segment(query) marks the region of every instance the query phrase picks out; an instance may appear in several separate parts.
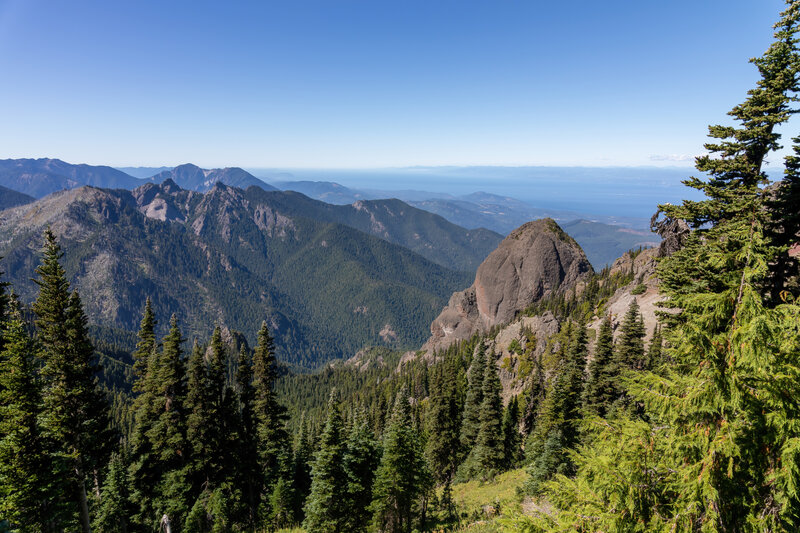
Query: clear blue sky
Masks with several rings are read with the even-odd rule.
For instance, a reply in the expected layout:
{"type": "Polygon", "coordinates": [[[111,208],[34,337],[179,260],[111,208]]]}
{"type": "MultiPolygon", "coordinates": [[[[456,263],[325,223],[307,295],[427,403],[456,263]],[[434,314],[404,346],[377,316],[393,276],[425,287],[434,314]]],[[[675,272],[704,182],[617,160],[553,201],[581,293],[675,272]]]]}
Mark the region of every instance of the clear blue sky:
{"type": "Polygon", "coordinates": [[[205,167],[374,167],[416,165],[673,165],[701,151],[708,123],[725,121],[728,109],[742,101],[757,77],[747,59],[765,51],[783,2],[775,0],[637,0],[577,1],[349,0],[258,2],[149,1],[115,2],[0,0],[0,157],[58,157],[68,161],[118,165],[173,165],[191,161],[205,167]]]}

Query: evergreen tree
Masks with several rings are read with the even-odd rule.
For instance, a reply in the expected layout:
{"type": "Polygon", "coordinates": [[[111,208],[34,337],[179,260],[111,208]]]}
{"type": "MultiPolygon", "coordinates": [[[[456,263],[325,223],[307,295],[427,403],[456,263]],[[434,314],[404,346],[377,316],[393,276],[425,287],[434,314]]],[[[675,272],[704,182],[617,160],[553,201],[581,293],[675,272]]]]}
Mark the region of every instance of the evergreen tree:
{"type": "Polygon", "coordinates": [[[510,400],[508,405],[504,411],[502,425],[503,459],[502,468],[507,469],[514,468],[521,459],[521,435],[519,431],[519,420],[520,416],[518,402],[517,396],[515,396],[510,400]]]}
{"type": "Polygon", "coordinates": [[[422,455],[419,438],[413,427],[408,397],[401,393],[397,398],[391,420],[384,436],[382,457],[375,478],[371,510],[373,514],[373,524],[376,530],[383,532],[400,533],[410,533],[417,522],[424,522],[425,503],[423,499],[430,485],[430,478],[422,455]]]}
{"type": "Polygon", "coordinates": [[[616,355],[619,365],[623,368],[638,370],[643,369],[645,357],[644,341],[645,333],[643,321],[637,301],[634,297],[624,317],[620,328],[621,332],[617,346],[616,355]]]}
{"type": "Polygon", "coordinates": [[[693,228],[681,249],[661,261],[658,271],[666,307],[680,312],[664,313],[667,363],[656,374],[635,374],[629,394],[644,404],[647,420],[623,418],[600,430],[595,440],[602,445],[582,451],[577,479],[559,478],[547,493],[556,511],[530,527],[541,529],[635,530],[728,531],[793,531],[800,528],[800,460],[797,398],[800,390],[797,356],[800,351],[800,307],[795,302],[776,305],[769,297],[769,264],[774,264],[776,251],[766,231],[769,222],[762,166],[767,155],[779,147],[776,126],[788,120],[798,87],[797,31],[800,3],[790,0],[777,27],[776,39],[763,56],[754,60],[761,78],[744,103],[730,111],[738,126],[713,126],[708,131],[718,142],[705,145],[711,154],[697,158],[697,168],[711,175],[706,181],[691,177],[686,184],[705,193],[704,200],[660,207],[671,219],[683,219],[693,228]]]}
{"type": "Polygon", "coordinates": [[[295,498],[294,511],[295,518],[298,522],[302,522],[304,518],[303,509],[311,488],[311,463],[313,459],[313,453],[309,425],[306,419],[305,413],[303,411],[299,425],[299,431],[293,451],[292,466],[292,478],[294,485],[294,494],[295,498]]]}
{"type": "Polygon", "coordinates": [[[125,533],[129,532],[130,517],[134,511],[130,508],[129,495],[129,483],[127,473],[127,467],[121,454],[116,452],[112,454],[107,473],[102,489],[102,494],[93,526],[99,532],[114,531],[125,533]]]}
{"type": "Polygon", "coordinates": [[[589,365],[587,382],[585,387],[584,406],[587,412],[603,417],[609,408],[621,396],[620,368],[617,360],[614,355],[614,339],[610,316],[606,316],[601,323],[596,344],[594,356],[589,365]]]}
{"type": "Polygon", "coordinates": [[[646,365],[646,369],[658,369],[663,362],[662,356],[663,344],[663,338],[660,325],[656,324],[654,327],[647,356],[646,365]]]}
{"type": "Polygon", "coordinates": [[[273,487],[279,478],[288,476],[290,464],[291,447],[285,425],[287,417],[285,408],[279,403],[274,390],[277,373],[277,364],[274,354],[274,345],[266,323],[262,323],[253,357],[254,414],[256,423],[256,433],[261,465],[261,471],[265,476],[263,480],[265,493],[272,494],[273,487]]]}
{"type": "Polygon", "coordinates": [[[0,356],[0,515],[17,525],[32,531],[46,531],[51,529],[51,515],[57,507],[58,493],[54,490],[47,444],[44,440],[38,420],[40,413],[41,389],[36,370],[36,345],[28,334],[18,308],[13,303],[9,318],[4,324],[0,336],[4,341],[0,356]]]}
{"type": "Polygon", "coordinates": [[[253,386],[253,376],[252,359],[243,345],[240,350],[237,367],[237,373],[236,377],[238,392],[240,435],[237,458],[239,472],[248,513],[247,522],[252,525],[256,523],[262,485],[263,481],[261,476],[259,459],[254,411],[255,390],[253,386]]]}
{"type": "Polygon", "coordinates": [[[542,407],[539,426],[529,440],[531,463],[528,470],[530,478],[526,483],[525,491],[534,494],[540,492],[543,484],[554,474],[567,474],[573,471],[573,464],[567,452],[578,444],[581,400],[583,392],[584,376],[587,354],[587,334],[585,325],[577,325],[568,322],[562,329],[559,352],[561,361],[559,371],[542,407]]]}
{"type": "Polygon", "coordinates": [[[357,413],[352,425],[346,444],[342,461],[344,474],[347,481],[345,502],[341,505],[344,507],[348,531],[365,531],[370,521],[370,515],[368,508],[372,500],[373,482],[379,459],[377,445],[363,413],[357,413]]]}
{"type": "Polygon", "coordinates": [[[305,518],[303,524],[304,530],[325,533],[342,533],[348,531],[348,519],[341,505],[345,498],[347,490],[345,473],[343,467],[343,459],[345,451],[344,427],[339,404],[333,393],[328,404],[328,413],[326,425],[320,439],[319,446],[312,468],[312,477],[311,490],[305,505],[305,518]]]}
{"type": "Polygon", "coordinates": [[[533,361],[533,372],[526,393],[527,400],[523,420],[523,431],[526,435],[530,435],[534,430],[537,424],[538,415],[545,397],[546,386],[540,358],[536,357],[533,361]]]}
{"type": "MultiPolygon", "coordinates": [[[[147,342],[140,340],[139,347],[142,351],[146,346],[151,352],[146,357],[140,353],[135,361],[145,363],[143,371],[134,373],[133,389],[138,392],[133,404],[134,422],[131,434],[129,466],[132,488],[130,498],[136,509],[133,521],[144,527],[152,527],[160,517],[155,507],[155,494],[153,489],[158,483],[162,473],[162,469],[149,436],[159,417],[161,403],[158,395],[160,358],[157,352],[155,338],[147,342]]],[[[150,339],[150,325],[155,323],[154,318],[145,316],[142,320],[142,329],[139,333],[139,339],[150,339]]]]}
{"type": "Polygon", "coordinates": [[[468,388],[463,410],[463,421],[461,427],[460,440],[463,451],[468,454],[475,444],[480,428],[481,423],[480,418],[481,406],[483,402],[483,381],[485,373],[486,363],[485,348],[482,342],[479,343],[468,373],[468,388]]]}
{"type": "Polygon", "coordinates": [[[64,481],[63,495],[72,500],[83,530],[88,533],[91,529],[86,490],[87,474],[93,473],[106,459],[109,445],[112,441],[107,431],[109,424],[108,405],[96,382],[97,366],[93,363],[94,351],[86,329],[86,319],[78,294],[70,294],[65,272],[60,263],[62,252],[50,228],[45,231],[45,241],[42,264],[36,269],[40,279],[35,280],[40,289],[39,295],[33,306],[44,360],[41,373],[45,381],[43,392],[43,425],[48,438],[58,446],[59,465],[55,469],[64,481]]]}
{"type": "Polygon", "coordinates": [[[443,362],[434,366],[429,401],[428,413],[426,417],[428,438],[426,444],[425,454],[436,482],[444,484],[452,480],[455,471],[459,441],[458,422],[458,410],[455,386],[455,377],[451,375],[446,375],[446,370],[452,370],[443,362]]]}
{"type": "Polygon", "coordinates": [[[479,476],[484,479],[492,478],[502,467],[504,462],[504,447],[501,423],[502,423],[503,411],[502,401],[500,397],[501,387],[495,362],[495,358],[492,353],[487,359],[484,374],[482,392],[483,399],[480,409],[480,427],[475,445],[464,465],[464,474],[469,477],[479,476]]]}
{"type": "Polygon", "coordinates": [[[133,367],[134,373],[134,391],[140,391],[139,387],[144,384],[144,376],[147,369],[149,357],[156,352],[156,342],[155,327],[157,323],[152,309],[150,296],[146,300],[145,307],[138,334],[138,340],[135,351],[132,353],[134,361],[133,367]]]}
{"type": "Polygon", "coordinates": [[[151,428],[146,432],[155,462],[160,473],[158,484],[154,492],[157,496],[155,519],[162,520],[165,515],[172,521],[180,523],[187,512],[189,495],[188,463],[189,447],[186,438],[187,431],[185,405],[186,401],[186,387],[182,345],[185,340],[182,336],[176,316],[170,318],[170,328],[168,334],[162,339],[162,350],[158,357],[159,363],[157,367],[153,398],[155,415],[151,428]]]}

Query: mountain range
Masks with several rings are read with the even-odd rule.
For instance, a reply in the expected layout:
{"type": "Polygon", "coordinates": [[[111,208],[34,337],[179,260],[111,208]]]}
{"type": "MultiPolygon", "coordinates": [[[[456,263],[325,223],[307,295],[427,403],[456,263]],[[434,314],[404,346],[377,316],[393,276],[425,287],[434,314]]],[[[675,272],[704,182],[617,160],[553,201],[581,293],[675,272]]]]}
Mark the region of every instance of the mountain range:
{"type": "Polygon", "coordinates": [[[350,354],[366,345],[412,346],[424,340],[427,326],[453,291],[468,284],[473,273],[447,268],[387,239],[418,242],[419,251],[445,258],[444,241],[457,248],[449,261],[463,260],[470,253],[485,256],[501,238],[486,231],[476,235],[434,216],[396,201],[366,203],[360,206],[336,207],[295,194],[250,187],[245,190],[217,183],[208,193],[185,190],[168,178],[161,183],[148,183],[131,191],[84,187],[55,193],[39,200],[0,212],[0,253],[6,273],[24,302],[33,300],[37,287],[29,280],[38,262],[42,230],[49,225],[62,242],[67,272],[82,296],[92,322],[110,330],[136,330],[145,298],[150,296],[163,326],[172,312],[178,314],[189,337],[206,335],[209,324],[222,323],[252,336],[263,319],[270,323],[283,360],[309,367],[350,354]],[[383,232],[380,239],[347,223],[375,232],[383,232]]]}

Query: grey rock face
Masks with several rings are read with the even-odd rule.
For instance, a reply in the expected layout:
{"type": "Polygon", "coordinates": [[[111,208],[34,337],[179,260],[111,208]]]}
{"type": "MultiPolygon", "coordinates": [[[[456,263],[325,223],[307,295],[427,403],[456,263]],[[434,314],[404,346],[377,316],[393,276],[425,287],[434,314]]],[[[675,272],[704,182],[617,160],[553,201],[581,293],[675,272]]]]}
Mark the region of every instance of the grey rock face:
{"type": "Polygon", "coordinates": [[[453,294],[448,305],[431,325],[432,336],[423,348],[427,350],[442,349],[454,342],[468,338],[473,334],[510,321],[516,314],[535,302],[557,291],[567,290],[592,271],[592,267],[578,244],[570,237],[551,219],[543,219],[527,223],[512,232],[486,259],[479,267],[473,285],[468,289],[453,294]]]}

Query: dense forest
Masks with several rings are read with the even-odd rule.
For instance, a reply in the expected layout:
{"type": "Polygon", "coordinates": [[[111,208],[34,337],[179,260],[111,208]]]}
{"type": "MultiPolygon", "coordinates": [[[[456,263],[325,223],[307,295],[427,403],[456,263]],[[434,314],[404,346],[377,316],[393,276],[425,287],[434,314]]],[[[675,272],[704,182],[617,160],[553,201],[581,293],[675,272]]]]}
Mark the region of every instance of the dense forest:
{"type": "Polygon", "coordinates": [[[243,334],[210,323],[207,342],[186,342],[179,317],[157,317],[150,298],[144,307],[133,353],[127,354],[109,342],[96,342],[79,294],[70,288],[59,242],[48,228],[34,277],[38,292],[31,305],[21,303],[8,282],[0,286],[0,531],[217,532],[300,528],[309,532],[378,531],[405,533],[464,529],[477,519],[454,503],[453,488],[464,483],[488,483],[511,470],[525,471],[517,497],[529,505],[492,522],[490,531],[800,531],[800,290],[797,242],[800,229],[800,137],[794,138],[782,181],[771,185],[763,169],[768,156],[780,148],[777,128],[797,112],[800,62],[797,34],[800,3],[788,2],[768,51],[753,61],[761,77],[744,102],[729,112],[735,125],[711,125],[706,155],[697,158],[697,169],[708,176],[684,182],[705,195],[704,200],[662,205],[653,224],[669,239],[656,269],[662,300],[658,326],[647,332],[635,297],[615,331],[605,307],[611,294],[636,281],[631,273],[603,269],[575,290],[556,293],[531,305],[522,315],[556,317],[559,331],[546,340],[525,329],[511,348],[518,360],[513,391],[500,382],[505,362],[493,350],[494,329],[427,356],[407,357],[384,348],[371,349],[312,374],[291,374],[275,357],[276,345],[265,321],[252,348],[243,334]],[[596,335],[587,323],[601,319],[596,335]]]}

